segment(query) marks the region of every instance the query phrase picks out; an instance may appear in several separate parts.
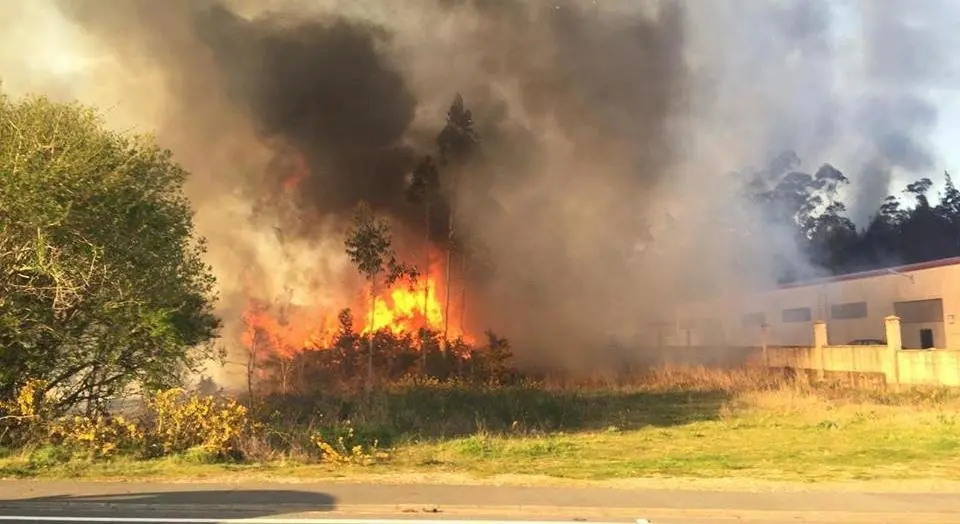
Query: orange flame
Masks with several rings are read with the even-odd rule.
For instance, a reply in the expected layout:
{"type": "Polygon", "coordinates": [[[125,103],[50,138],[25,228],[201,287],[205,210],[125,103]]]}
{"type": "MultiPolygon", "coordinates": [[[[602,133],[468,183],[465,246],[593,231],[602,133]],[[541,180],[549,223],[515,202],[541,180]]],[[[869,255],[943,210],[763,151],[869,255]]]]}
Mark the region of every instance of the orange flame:
{"type": "MultiPolygon", "coordinates": [[[[442,334],[444,329],[444,296],[440,287],[439,268],[434,267],[431,275],[421,276],[413,287],[406,281],[398,282],[377,296],[373,307],[371,324],[371,298],[369,285],[365,290],[362,299],[356,304],[343,304],[352,310],[355,330],[364,334],[385,330],[397,336],[415,333],[423,327],[442,334]]],[[[338,312],[303,306],[272,307],[264,302],[252,300],[243,314],[245,330],[241,338],[242,344],[249,349],[265,350],[287,359],[303,349],[325,349],[331,346],[339,327],[338,312]]],[[[456,303],[456,297],[451,297],[450,323],[447,329],[449,339],[461,338],[468,343],[472,340],[458,323],[460,303],[456,303]]]]}
{"type": "Polygon", "coordinates": [[[413,332],[424,327],[435,330],[443,330],[443,305],[439,302],[436,290],[436,283],[433,278],[427,277],[424,282],[411,288],[408,284],[402,282],[397,284],[382,297],[377,297],[373,309],[372,320],[372,326],[370,325],[369,300],[362,333],[386,329],[397,335],[413,332]]]}
{"type": "Polygon", "coordinates": [[[335,333],[337,320],[328,316],[309,314],[309,310],[288,308],[277,315],[262,303],[253,300],[242,316],[245,328],[240,340],[247,349],[265,348],[279,356],[287,358],[306,348],[327,348],[335,333]]]}
{"type": "MultiPolygon", "coordinates": [[[[366,334],[385,330],[399,336],[426,328],[443,334],[445,326],[445,290],[437,284],[443,282],[442,259],[438,253],[430,253],[430,273],[420,277],[414,286],[402,281],[378,293],[373,307],[371,323],[371,296],[369,284],[355,304],[344,304],[336,309],[280,304],[270,301],[251,298],[242,316],[244,331],[241,336],[241,343],[250,351],[271,353],[287,359],[305,349],[322,349],[331,347],[339,326],[339,310],[348,307],[352,310],[355,331],[366,334]]],[[[280,156],[278,167],[283,173],[280,183],[282,191],[294,193],[309,173],[309,167],[304,157],[292,149],[289,155],[280,156]]],[[[460,310],[459,297],[457,293],[451,299],[447,338],[470,341],[460,323],[460,310]]]]}
{"type": "Polygon", "coordinates": [[[283,157],[285,164],[285,175],[281,181],[281,186],[284,191],[292,191],[298,188],[300,184],[306,177],[309,171],[305,158],[297,153],[289,156],[283,157]]]}

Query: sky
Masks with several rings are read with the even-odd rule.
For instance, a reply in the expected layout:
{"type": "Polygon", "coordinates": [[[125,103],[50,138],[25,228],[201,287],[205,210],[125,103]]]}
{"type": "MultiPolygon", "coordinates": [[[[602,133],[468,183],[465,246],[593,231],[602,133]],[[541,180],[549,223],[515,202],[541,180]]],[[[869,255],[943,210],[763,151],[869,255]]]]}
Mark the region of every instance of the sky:
{"type": "Polygon", "coordinates": [[[944,90],[934,95],[941,112],[939,124],[934,139],[939,156],[944,169],[955,173],[960,159],[960,90],[944,90]]]}

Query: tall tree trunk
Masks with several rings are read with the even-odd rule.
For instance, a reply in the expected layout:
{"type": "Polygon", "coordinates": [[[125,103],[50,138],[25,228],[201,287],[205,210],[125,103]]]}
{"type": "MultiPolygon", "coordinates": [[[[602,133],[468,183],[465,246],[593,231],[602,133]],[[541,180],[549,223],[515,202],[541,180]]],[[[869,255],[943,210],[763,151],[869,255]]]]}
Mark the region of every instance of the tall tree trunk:
{"type": "Polygon", "coordinates": [[[300,353],[300,358],[295,361],[295,382],[296,380],[295,388],[300,395],[306,393],[305,380],[305,368],[306,362],[305,355],[305,351],[300,353]]]}
{"type": "Polygon", "coordinates": [[[373,353],[374,351],[374,340],[376,331],[375,324],[375,306],[377,298],[376,285],[376,274],[371,280],[371,300],[370,319],[369,324],[370,328],[368,344],[367,373],[367,392],[372,391],[374,375],[373,353]]]}
{"type": "Polygon", "coordinates": [[[292,362],[285,356],[280,356],[280,382],[281,394],[285,396],[289,393],[289,385],[292,362]]]}
{"type": "Polygon", "coordinates": [[[251,342],[251,346],[248,350],[247,377],[248,395],[251,402],[254,400],[254,388],[253,386],[255,369],[256,368],[257,334],[255,331],[251,342]]]}
{"type": "Polygon", "coordinates": [[[466,280],[467,258],[465,253],[461,253],[460,296],[461,308],[459,312],[459,325],[460,335],[464,336],[466,332],[465,327],[466,294],[466,280]]]}
{"type": "Polygon", "coordinates": [[[454,219],[452,207],[449,213],[448,230],[448,234],[446,250],[445,275],[445,293],[444,316],[444,326],[443,339],[445,343],[448,339],[450,298],[452,285],[451,280],[452,253],[454,233],[454,219]]]}
{"type": "MultiPolygon", "coordinates": [[[[429,307],[430,282],[429,278],[430,272],[430,242],[431,238],[430,231],[430,222],[431,212],[429,198],[427,198],[424,205],[425,211],[424,269],[423,274],[424,296],[423,308],[424,322],[424,330],[430,329],[428,309],[429,307]]],[[[420,367],[421,375],[427,374],[427,354],[424,336],[421,342],[421,352],[420,367]]]]}
{"type": "Polygon", "coordinates": [[[460,184],[460,172],[455,168],[451,173],[451,182],[449,186],[448,207],[448,224],[446,248],[445,287],[444,324],[443,342],[448,341],[449,323],[450,296],[452,286],[451,277],[452,253],[456,234],[455,229],[455,207],[454,203],[458,188],[460,184]]]}

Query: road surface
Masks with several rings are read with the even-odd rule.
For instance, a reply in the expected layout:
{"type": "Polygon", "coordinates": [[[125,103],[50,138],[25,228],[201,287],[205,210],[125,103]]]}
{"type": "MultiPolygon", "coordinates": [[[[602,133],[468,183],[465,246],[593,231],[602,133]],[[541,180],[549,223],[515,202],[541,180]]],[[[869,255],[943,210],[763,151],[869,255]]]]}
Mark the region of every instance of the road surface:
{"type": "Polygon", "coordinates": [[[398,520],[462,522],[472,520],[632,523],[647,521],[653,524],[790,523],[960,523],[960,494],[935,494],[784,492],[756,492],[664,490],[632,490],[589,488],[555,488],[335,483],[294,483],[173,484],[130,482],[117,483],[58,481],[10,481],[0,481],[0,522],[119,522],[142,523],[182,522],[211,523],[241,519],[260,524],[328,522],[332,524],[365,524],[370,518],[379,522],[398,520]]]}

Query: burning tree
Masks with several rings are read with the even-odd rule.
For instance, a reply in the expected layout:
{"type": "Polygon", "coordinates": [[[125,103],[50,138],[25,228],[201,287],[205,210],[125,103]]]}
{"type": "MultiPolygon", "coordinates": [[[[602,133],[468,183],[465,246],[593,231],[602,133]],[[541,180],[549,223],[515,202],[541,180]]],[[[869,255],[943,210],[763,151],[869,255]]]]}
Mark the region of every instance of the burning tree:
{"type": "MultiPolygon", "coordinates": [[[[432,232],[432,212],[440,194],[440,182],[438,168],[431,155],[425,155],[417,165],[412,173],[410,183],[407,189],[407,197],[411,202],[422,205],[424,214],[424,238],[423,271],[426,276],[430,274],[430,260],[431,244],[433,239],[432,232]]],[[[428,312],[430,303],[430,283],[425,283],[423,293],[423,311],[428,312]]],[[[427,351],[421,351],[421,371],[426,369],[427,351]]]]}
{"type": "MultiPolygon", "coordinates": [[[[370,283],[370,327],[374,328],[379,285],[389,287],[402,278],[408,278],[412,283],[416,281],[418,274],[414,267],[397,261],[392,246],[392,236],[390,227],[386,220],[376,217],[372,210],[366,202],[362,201],[357,205],[352,226],[347,235],[345,242],[346,251],[351,261],[370,283]]],[[[375,332],[371,331],[369,338],[367,364],[368,370],[368,388],[373,384],[373,361],[375,332]]]]}
{"type": "MultiPolygon", "coordinates": [[[[431,155],[425,155],[413,171],[407,193],[408,199],[424,206],[424,217],[425,237],[428,247],[432,239],[432,213],[437,203],[445,203],[447,214],[445,237],[445,285],[443,338],[447,339],[449,332],[449,324],[452,260],[453,254],[462,243],[457,230],[455,202],[456,193],[461,187],[463,170],[476,154],[480,141],[475,129],[471,111],[466,108],[462,97],[458,92],[448,111],[445,125],[436,138],[439,155],[439,165],[435,164],[431,155]]],[[[425,294],[424,300],[426,305],[428,298],[425,294]]]]}
{"type": "Polygon", "coordinates": [[[448,170],[447,199],[449,207],[446,255],[446,292],[444,310],[444,339],[448,337],[450,300],[452,253],[458,239],[456,233],[455,193],[459,187],[462,169],[475,152],[479,143],[479,138],[473,127],[472,112],[465,107],[462,96],[458,93],[448,111],[446,124],[436,139],[440,152],[441,166],[448,170]]]}
{"type": "MultiPolygon", "coordinates": [[[[412,172],[410,184],[407,189],[407,198],[412,202],[423,206],[424,218],[424,261],[423,272],[428,275],[430,271],[430,245],[433,239],[431,226],[432,220],[432,212],[438,198],[440,189],[439,171],[431,155],[425,155],[412,172]]],[[[429,306],[429,286],[424,286],[424,312],[429,306]]]]}

